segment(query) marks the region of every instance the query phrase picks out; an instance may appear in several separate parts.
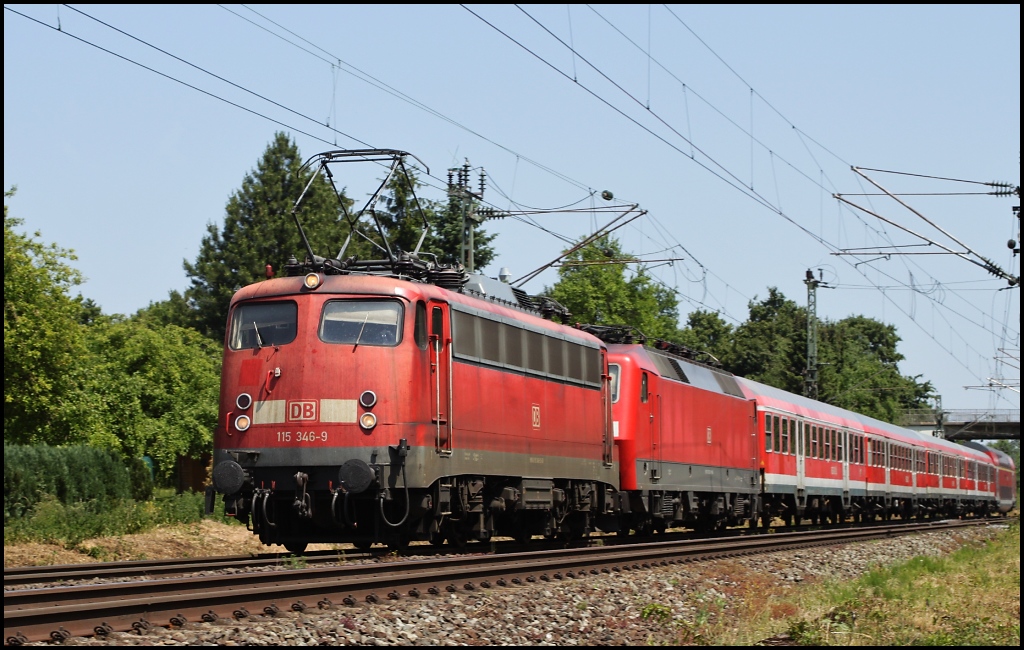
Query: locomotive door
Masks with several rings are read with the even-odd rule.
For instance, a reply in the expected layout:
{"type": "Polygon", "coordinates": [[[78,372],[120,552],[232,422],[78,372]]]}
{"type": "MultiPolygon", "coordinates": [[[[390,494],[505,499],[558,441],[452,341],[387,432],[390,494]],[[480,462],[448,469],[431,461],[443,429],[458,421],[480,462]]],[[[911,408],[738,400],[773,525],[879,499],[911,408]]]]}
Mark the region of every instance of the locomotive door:
{"type": "Polygon", "coordinates": [[[432,421],[435,425],[436,434],[435,439],[436,450],[443,454],[450,454],[452,450],[452,380],[451,376],[452,364],[452,341],[449,322],[445,315],[445,303],[430,301],[428,307],[430,318],[429,342],[431,379],[430,394],[432,402],[431,411],[432,421]]]}

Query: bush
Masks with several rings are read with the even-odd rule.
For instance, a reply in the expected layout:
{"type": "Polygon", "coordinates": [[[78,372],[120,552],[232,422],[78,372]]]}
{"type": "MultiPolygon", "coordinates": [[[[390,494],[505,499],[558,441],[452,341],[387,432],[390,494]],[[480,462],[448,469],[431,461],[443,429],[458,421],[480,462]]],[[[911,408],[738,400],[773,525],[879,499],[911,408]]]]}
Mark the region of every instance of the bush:
{"type": "Polygon", "coordinates": [[[53,496],[45,495],[27,515],[4,524],[4,543],[42,542],[60,544],[70,548],[88,539],[107,536],[115,536],[143,532],[161,525],[194,523],[202,520],[204,515],[204,497],[202,493],[187,492],[138,503],[131,499],[103,504],[96,501],[63,504],[53,496]]]}
{"type": "Polygon", "coordinates": [[[145,500],[152,494],[152,478],[142,460],[125,462],[118,454],[109,450],[81,445],[64,447],[52,447],[44,445],[11,445],[4,443],[4,515],[5,527],[9,521],[25,516],[47,495],[66,507],[85,502],[104,504],[130,499],[145,500]]]}

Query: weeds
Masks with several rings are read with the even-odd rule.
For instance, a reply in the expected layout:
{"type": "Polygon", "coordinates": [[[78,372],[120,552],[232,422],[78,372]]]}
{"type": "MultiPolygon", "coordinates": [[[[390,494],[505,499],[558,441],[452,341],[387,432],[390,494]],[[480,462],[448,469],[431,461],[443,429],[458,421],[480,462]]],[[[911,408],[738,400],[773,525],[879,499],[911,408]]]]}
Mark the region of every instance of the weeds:
{"type": "Polygon", "coordinates": [[[97,499],[71,504],[63,504],[54,496],[42,495],[38,503],[24,516],[7,520],[4,529],[4,544],[28,542],[58,543],[72,549],[90,538],[138,533],[163,525],[199,523],[204,517],[204,496],[200,493],[189,492],[178,494],[159,494],[151,501],[139,502],[129,499],[97,499]]]}
{"type": "Polygon", "coordinates": [[[305,569],[308,565],[308,561],[304,556],[294,555],[289,555],[284,558],[285,565],[290,569],[305,569]]]}

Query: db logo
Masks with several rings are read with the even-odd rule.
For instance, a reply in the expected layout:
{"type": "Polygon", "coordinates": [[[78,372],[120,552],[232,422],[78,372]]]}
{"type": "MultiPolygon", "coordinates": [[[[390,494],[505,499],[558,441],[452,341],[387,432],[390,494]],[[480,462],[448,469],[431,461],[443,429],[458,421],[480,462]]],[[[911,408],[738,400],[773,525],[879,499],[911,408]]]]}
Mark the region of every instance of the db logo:
{"type": "Polygon", "coordinates": [[[540,410],[540,405],[536,404],[532,404],[532,425],[534,429],[539,429],[541,425],[540,410]]]}
{"type": "Polygon", "coordinates": [[[313,421],[317,420],[317,401],[290,401],[288,404],[288,421],[313,421]]]}

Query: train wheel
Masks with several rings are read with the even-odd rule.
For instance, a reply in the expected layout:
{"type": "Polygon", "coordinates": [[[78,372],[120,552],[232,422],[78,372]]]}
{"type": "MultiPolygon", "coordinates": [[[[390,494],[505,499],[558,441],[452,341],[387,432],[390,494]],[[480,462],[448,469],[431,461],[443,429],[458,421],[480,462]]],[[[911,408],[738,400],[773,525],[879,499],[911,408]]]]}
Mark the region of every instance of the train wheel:
{"type": "Polygon", "coordinates": [[[364,552],[369,551],[372,546],[373,542],[368,540],[359,540],[352,543],[356,549],[364,552]]]}
{"type": "Polygon", "coordinates": [[[445,535],[439,531],[429,533],[429,542],[432,546],[437,547],[442,547],[445,541],[445,535]]]}
{"type": "Polygon", "coordinates": [[[303,555],[308,545],[308,542],[303,541],[301,542],[286,542],[284,545],[285,549],[292,554],[297,556],[299,555],[303,555]]]}
{"type": "Polygon", "coordinates": [[[397,537],[392,539],[387,542],[388,549],[393,552],[398,552],[406,550],[410,544],[410,539],[408,535],[401,534],[397,537]]]}

